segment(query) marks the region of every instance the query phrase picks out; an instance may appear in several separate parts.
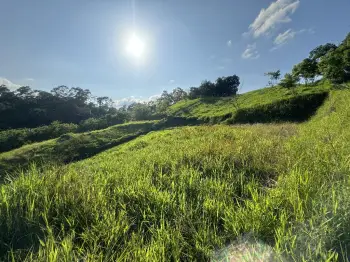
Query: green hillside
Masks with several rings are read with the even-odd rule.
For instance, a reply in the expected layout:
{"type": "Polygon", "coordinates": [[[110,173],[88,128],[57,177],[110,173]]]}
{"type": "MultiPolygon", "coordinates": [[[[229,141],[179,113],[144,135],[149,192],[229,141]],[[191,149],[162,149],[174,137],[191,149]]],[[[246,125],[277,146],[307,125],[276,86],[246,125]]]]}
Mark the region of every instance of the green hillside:
{"type": "Polygon", "coordinates": [[[185,118],[187,119],[173,117],[169,117],[161,120],[128,122],[124,124],[116,125],[105,129],[82,133],[71,133],[63,134],[58,138],[36,143],[29,144],[7,152],[0,153],[0,182],[8,173],[12,175],[27,169],[33,164],[39,167],[48,163],[55,164],[65,164],[90,157],[103,151],[136,138],[149,132],[177,126],[198,124],[199,122],[195,119],[185,118]]]}
{"type": "MultiPolygon", "coordinates": [[[[19,174],[17,179],[0,186],[0,257],[6,260],[71,261],[207,261],[211,258],[218,262],[226,254],[240,261],[248,256],[270,256],[276,259],[300,261],[319,261],[348,260],[350,242],[349,229],[349,170],[350,145],[344,142],[350,140],[350,90],[332,90],[324,104],[310,121],[300,124],[224,125],[185,127],[153,132],[85,160],[66,166],[47,166],[41,171],[34,167],[25,174],[19,174]]],[[[205,116],[204,107],[198,103],[189,116],[205,116]]],[[[128,130],[126,134],[143,132],[144,123],[140,123],[137,129],[128,130]]],[[[219,107],[217,101],[212,108],[217,108],[217,115],[228,113],[219,107]]],[[[250,93],[258,96],[259,92],[273,92],[269,89],[250,93]]],[[[59,140],[46,141],[48,147],[59,140]]],[[[20,153],[28,147],[27,151],[36,144],[19,149],[20,153]]],[[[11,151],[12,157],[21,154],[11,151]]]]}
{"type": "MultiPolygon", "coordinates": [[[[192,100],[185,100],[176,104],[172,108],[183,108],[185,103],[196,102],[196,106],[191,109],[190,114],[180,114],[181,110],[177,113],[172,113],[161,121],[151,121],[131,122],[114,126],[100,130],[82,133],[74,133],[64,134],[67,129],[59,128],[62,135],[58,138],[30,144],[21,147],[4,153],[0,153],[0,176],[4,177],[6,173],[23,168],[27,168],[35,162],[38,167],[48,162],[53,163],[67,163],[90,157],[105,150],[152,131],[160,130],[171,127],[193,124],[220,123],[232,124],[243,123],[257,123],[298,122],[306,120],[315,112],[328,96],[330,85],[319,85],[307,87],[301,87],[293,91],[278,87],[261,89],[238,96],[237,100],[240,106],[232,109],[233,98],[211,98],[192,100]],[[211,116],[197,114],[201,109],[206,109],[211,116]]],[[[4,145],[9,144],[14,147],[17,143],[9,143],[11,136],[3,136],[4,145]]],[[[5,133],[17,134],[13,130],[2,132],[5,133]]],[[[58,124],[59,127],[66,124],[58,124]]],[[[34,135],[39,139],[39,135],[34,135]]]]}
{"type": "Polygon", "coordinates": [[[155,125],[160,121],[144,121],[142,122],[134,122],[118,125],[102,130],[101,130],[78,134],[71,133],[63,135],[59,138],[37,143],[30,144],[14,150],[0,154],[0,177],[5,175],[5,173],[13,171],[17,169],[28,167],[31,163],[44,164],[48,162],[55,163],[65,163],[86,158],[112,147],[130,140],[140,135],[155,129],[155,125]]]}
{"type": "Polygon", "coordinates": [[[238,111],[242,111],[253,108],[267,106],[282,102],[286,102],[297,97],[311,97],[326,92],[330,89],[330,85],[327,83],[322,83],[316,86],[301,86],[293,90],[280,87],[270,87],[249,92],[233,97],[220,98],[213,97],[183,100],[175,104],[168,109],[168,114],[183,117],[193,117],[206,120],[217,119],[219,123],[220,120],[229,118],[235,115],[238,111]]]}

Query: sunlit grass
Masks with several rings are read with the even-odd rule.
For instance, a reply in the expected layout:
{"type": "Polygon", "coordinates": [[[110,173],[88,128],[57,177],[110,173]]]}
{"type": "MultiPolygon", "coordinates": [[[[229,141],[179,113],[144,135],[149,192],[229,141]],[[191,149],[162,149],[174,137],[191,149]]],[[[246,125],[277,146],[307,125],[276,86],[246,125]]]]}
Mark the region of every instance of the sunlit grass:
{"type": "Polygon", "coordinates": [[[0,254],[4,260],[73,261],[207,261],[211,258],[216,262],[226,256],[232,259],[249,258],[254,261],[256,254],[278,260],[307,261],[347,261],[350,243],[350,204],[349,200],[350,136],[350,90],[332,91],[329,99],[312,120],[303,124],[216,126],[185,127],[153,132],[90,158],[67,166],[49,166],[42,173],[36,167],[0,187],[0,254]]]}
{"type": "Polygon", "coordinates": [[[26,168],[34,162],[44,164],[49,162],[54,163],[66,163],[89,157],[107,149],[130,140],[140,135],[154,130],[154,126],[160,121],[141,121],[117,125],[101,130],[94,131],[76,134],[71,133],[65,134],[58,138],[23,146],[8,152],[0,153],[0,182],[7,172],[12,172],[12,173],[20,168],[26,168]]]}

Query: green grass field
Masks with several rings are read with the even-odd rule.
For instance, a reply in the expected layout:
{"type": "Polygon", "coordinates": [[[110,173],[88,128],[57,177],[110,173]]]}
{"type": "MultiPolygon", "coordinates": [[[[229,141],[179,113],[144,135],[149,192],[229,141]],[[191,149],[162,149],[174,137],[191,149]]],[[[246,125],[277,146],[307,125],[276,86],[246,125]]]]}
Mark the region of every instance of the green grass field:
{"type": "MultiPolygon", "coordinates": [[[[227,257],[232,261],[261,258],[285,261],[347,261],[350,257],[350,211],[349,192],[350,144],[345,141],[350,141],[350,90],[331,91],[325,103],[310,121],[300,124],[267,124],[227,126],[223,125],[184,127],[152,132],[82,161],[63,166],[50,165],[41,170],[34,166],[26,173],[17,173],[17,177],[0,186],[0,259],[16,261],[207,261],[225,261],[227,257]]],[[[199,117],[208,114],[224,114],[233,108],[224,109],[217,100],[210,111],[206,112],[207,105],[199,104],[191,109],[191,116],[199,117]]],[[[17,157],[23,150],[29,152],[28,146],[8,155],[0,154],[2,163],[7,163],[6,157],[17,157]]],[[[259,100],[259,92],[271,92],[265,89],[253,92],[250,104],[259,100]]],[[[306,88],[299,92],[317,92],[306,88]]],[[[56,141],[46,141],[48,147],[56,141]]]]}

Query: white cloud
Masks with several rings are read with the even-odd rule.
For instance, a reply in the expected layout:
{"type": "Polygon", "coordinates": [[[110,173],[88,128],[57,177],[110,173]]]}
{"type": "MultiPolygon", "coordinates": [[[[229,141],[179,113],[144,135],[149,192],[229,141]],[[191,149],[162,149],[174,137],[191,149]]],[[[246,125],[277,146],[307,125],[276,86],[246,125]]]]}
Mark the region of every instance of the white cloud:
{"type": "Polygon", "coordinates": [[[4,85],[10,89],[10,90],[14,90],[20,87],[21,87],[21,85],[15,84],[9,80],[5,78],[1,77],[0,78],[0,85],[4,85]]]}
{"type": "Polygon", "coordinates": [[[274,43],[276,45],[281,45],[285,44],[290,40],[294,38],[296,36],[297,32],[292,30],[293,29],[289,29],[283,33],[281,33],[275,38],[274,43]]]}
{"type": "Polygon", "coordinates": [[[159,95],[153,95],[148,98],[138,97],[132,96],[125,98],[120,99],[118,100],[114,100],[114,101],[116,108],[120,108],[124,106],[128,106],[134,103],[146,103],[155,100],[161,96],[159,95]]]}
{"type": "MultiPolygon", "coordinates": [[[[249,33],[253,35],[256,39],[257,38],[264,35],[269,35],[273,29],[275,29],[278,24],[287,23],[291,22],[292,20],[289,16],[297,10],[300,4],[300,0],[278,0],[275,2],[271,3],[267,9],[262,9],[258,16],[255,20],[249,27],[249,33]]],[[[242,35],[248,35],[246,33],[242,35]]]]}
{"type": "Polygon", "coordinates": [[[232,46],[232,40],[230,40],[227,42],[227,46],[230,47],[232,46]]]}
{"type": "Polygon", "coordinates": [[[275,39],[274,42],[274,47],[269,51],[273,51],[277,49],[278,49],[289,42],[290,40],[294,39],[297,35],[305,33],[313,34],[316,32],[312,29],[302,29],[298,31],[295,31],[291,29],[288,29],[288,30],[284,32],[279,34],[275,39]]]}
{"type": "Polygon", "coordinates": [[[26,78],[25,81],[27,81],[31,82],[36,81],[32,78],[26,78]]]}
{"type": "Polygon", "coordinates": [[[256,48],[256,43],[252,44],[249,44],[246,49],[243,53],[242,56],[243,59],[258,59],[260,56],[259,52],[256,50],[257,46],[256,48]]]}
{"type": "Polygon", "coordinates": [[[169,80],[169,84],[174,84],[175,82],[175,80],[169,80]]]}

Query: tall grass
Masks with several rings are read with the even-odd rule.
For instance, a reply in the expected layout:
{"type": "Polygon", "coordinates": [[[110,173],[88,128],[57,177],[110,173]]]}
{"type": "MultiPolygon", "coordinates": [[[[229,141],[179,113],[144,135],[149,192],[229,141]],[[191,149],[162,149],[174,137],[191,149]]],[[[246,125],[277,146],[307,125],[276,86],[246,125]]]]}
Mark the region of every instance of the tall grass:
{"type": "Polygon", "coordinates": [[[0,187],[0,253],[3,260],[28,261],[200,261],[231,259],[246,257],[268,257],[278,260],[307,261],[348,261],[350,230],[349,182],[350,148],[349,144],[350,90],[331,91],[330,97],[314,119],[307,123],[298,125],[208,126],[186,127],[154,132],[80,162],[65,166],[51,166],[41,172],[34,166],[26,173],[21,174],[0,187]]]}

